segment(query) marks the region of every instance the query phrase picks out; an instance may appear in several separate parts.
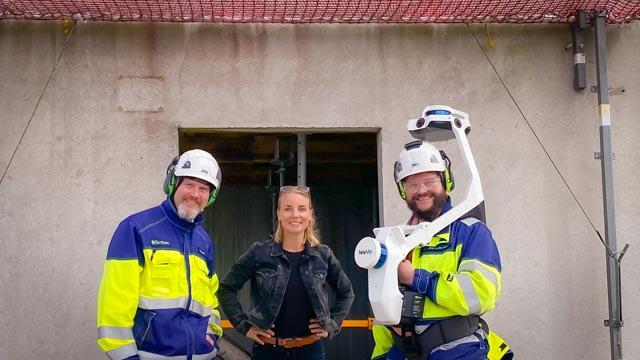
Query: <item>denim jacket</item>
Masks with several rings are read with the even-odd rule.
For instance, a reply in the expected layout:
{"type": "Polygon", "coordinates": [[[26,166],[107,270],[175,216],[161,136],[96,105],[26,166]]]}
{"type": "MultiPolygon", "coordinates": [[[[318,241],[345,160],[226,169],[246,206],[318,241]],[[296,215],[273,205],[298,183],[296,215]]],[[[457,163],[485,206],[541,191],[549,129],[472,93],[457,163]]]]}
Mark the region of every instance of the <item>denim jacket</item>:
{"type": "MultiPolygon", "coordinates": [[[[269,329],[280,311],[286,311],[281,306],[287,286],[291,269],[281,244],[269,238],[267,241],[253,244],[237,261],[222,281],[218,291],[218,297],[224,312],[237,330],[245,335],[253,324],[262,329],[269,329]],[[250,278],[251,282],[250,296],[251,306],[248,313],[244,312],[236,294],[250,278]]],[[[328,332],[330,339],[339,332],[342,322],[349,311],[354,298],[351,282],[342,269],[339,262],[329,247],[323,244],[312,247],[306,243],[299,270],[303,284],[309,296],[313,310],[322,327],[328,332]],[[335,304],[330,308],[326,284],[331,286],[335,293],[335,304]]]]}

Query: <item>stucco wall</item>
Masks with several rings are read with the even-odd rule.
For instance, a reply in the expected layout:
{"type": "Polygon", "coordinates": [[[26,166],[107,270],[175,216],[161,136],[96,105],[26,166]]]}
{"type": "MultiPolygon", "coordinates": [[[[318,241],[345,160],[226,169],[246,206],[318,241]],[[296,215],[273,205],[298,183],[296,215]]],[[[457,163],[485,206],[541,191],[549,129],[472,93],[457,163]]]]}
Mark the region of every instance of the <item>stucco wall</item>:
{"type": "MultiPolygon", "coordinates": [[[[159,202],[164,168],[177,151],[177,126],[207,128],[379,129],[381,216],[384,226],[401,223],[409,213],[397,195],[390,169],[403,143],[411,140],[404,123],[430,104],[447,104],[470,113],[473,129],[470,140],[483,182],[489,223],[501,250],[503,269],[503,294],[497,309],[487,316],[492,327],[505,337],[521,359],[601,359],[609,357],[608,330],[601,324],[607,313],[604,251],[588,219],[603,233],[600,163],[592,158],[599,147],[596,94],[572,90],[572,55],[563,48],[571,41],[567,25],[488,26],[496,46],[488,49],[483,27],[459,25],[418,26],[332,25],[289,26],[273,25],[211,25],[78,23],[66,43],[61,23],[0,21],[0,170],[4,171],[13,157],[0,188],[0,285],[1,359],[93,359],[102,357],[95,344],[95,304],[102,263],[113,229],[124,216],[159,202]],[[586,212],[586,217],[563,181],[558,170],[586,212]]],[[[640,128],[637,118],[640,101],[640,24],[608,29],[609,80],[612,86],[625,86],[626,94],[611,97],[617,232],[619,244],[632,244],[623,266],[624,358],[640,353],[640,316],[639,245],[634,236],[640,229],[640,196],[634,176],[640,172],[640,162],[635,154],[640,128]]],[[[589,29],[586,43],[588,86],[595,84],[593,41],[589,29]]]]}

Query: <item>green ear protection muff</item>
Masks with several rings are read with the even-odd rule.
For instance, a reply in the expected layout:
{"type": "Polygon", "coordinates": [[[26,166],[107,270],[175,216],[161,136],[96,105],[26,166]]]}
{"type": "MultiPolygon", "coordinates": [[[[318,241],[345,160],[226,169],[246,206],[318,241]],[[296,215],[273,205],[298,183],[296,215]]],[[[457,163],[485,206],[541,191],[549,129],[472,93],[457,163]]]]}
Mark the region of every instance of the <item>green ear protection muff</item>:
{"type": "Polygon", "coordinates": [[[399,173],[401,170],[402,164],[398,161],[396,161],[394,165],[394,176],[397,187],[400,195],[403,200],[406,200],[407,196],[403,181],[396,178],[395,179],[395,174],[399,173]]]}
{"type": "Polygon", "coordinates": [[[454,179],[453,174],[450,167],[452,163],[444,151],[440,150],[440,153],[444,161],[446,166],[444,171],[441,176],[443,187],[448,195],[455,187],[455,183],[454,179]]]}
{"type": "MultiPolygon", "coordinates": [[[[450,167],[452,163],[444,151],[440,150],[440,153],[445,163],[445,169],[440,175],[443,187],[448,195],[455,187],[454,177],[450,167]]],[[[407,195],[406,191],[404,187],[404,183],[401,179],[400,181],[396,181],[396,184],[401,197],[403,200],[407,200],[407,195]]],[[[400,162],[396,161],[394,165],[395,173],[401,171],[397,169],[398,166],[402,166],[400,162]]]]}
{"type": "MultiPolygon", "coordinates": [[[[207,204],[204,206],[206,207],[210,206],[215,200],[217,196],[218,190],[214,187],[210,193],[210,195],[207,204]]],[[[212,185],[211,185],[212,187],[214,186],[212,185]]]]}
{"type": "MultiPolygon", "coordinates": [[[[178,180],[175,174],[175,168],[177,165],[179,160],[179,156],[176,156],[171,162],[167,168],[165,179],[163,185],[163,190],[170,199],[176,191],[178,185],[178,180]]],[[[206,207],[210,206],[215,200],[217,196],[218,190],[210,184],[213,188],[210,193],[207,203],[205,206],[206,207]]]]}

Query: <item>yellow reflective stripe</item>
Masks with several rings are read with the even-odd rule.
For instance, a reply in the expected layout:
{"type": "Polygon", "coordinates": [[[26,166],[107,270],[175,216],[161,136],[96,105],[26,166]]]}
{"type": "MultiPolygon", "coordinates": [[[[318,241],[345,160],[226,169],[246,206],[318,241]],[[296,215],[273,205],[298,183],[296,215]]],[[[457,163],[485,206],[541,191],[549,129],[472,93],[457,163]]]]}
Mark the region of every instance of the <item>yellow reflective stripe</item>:
{"type": "Polygon", "coordinates": [[[123,346],[118,347],[112,350],[106,352],[106,354],[110,359],[115,360],[121,360],[138,354],[137,348],[135,342],[134,343],[130,343],[123,346]]]}
{"type": "Polygon", "coordinates": [[[481,309],[480,302],[478,298],[477,294],[472,282],[470,274],[466,273],[462,273],[456,275],[459,285],[461,289],[465,300],[467,304],[469,314],[479,314],[481,309]]]}
{"type": "Polygon", "coordinates": [[[97,315],[97,326],[133,327],[133,319],[137,309],[138,301],[139,276],[141,269],[137,259],[130,259],[126,260],[116,259],[110,259],[105,261],[103,274],[98,294],[97,315]]]}
{"type": "Polygon", "coordinates": [[[221,337],[223,333],[222,322],[219,310],[219,304],[217,296],[217,292],[219,285],[219,280],[217,274],[218,273],[214,273],[211,279],[211,293],[213,294],[212,299],[212,306],[211,317],[209,323],[209,328],[212,329],[215,334],[221,337]]]}
{"type": "Polygon", "coordinates": [[[470,260],[472,261],[467,261],[462,263],[459,268],[460,271],[479,271],[483,277],[490,281],[494,286],[497,290],[499,288],[497,275],[492,272],[479,262],[474,260],[470,260]]]}
{"type": "Polygon", "coordinates": [[[209,316],[211,313],[211,306],[206,306],[201,303],[195,299],[192,299],[189,309],[189,310],[198,314],[204,317],[209,316]]]}
{"type": "Polygon", "coordinates": [[[428,244],[428,246],[435,246],[441,243],[449,242],[450,240],[450,232],[445,232],[447,233],[443,233],[435,235],[434,235],[428,244]]]}
{"type": "Polygon", "coordinates": [[[217,275],[217,273],[214,273],[211,279],[211,293],[213,294],[212,299],[212,304],[213,308],[218,308],[218,302],[217,293],[219,286],[219,279],[217,275]]]}
{"type": "Polygon", "coordinates": [[[418,247],[414,250],[412,263],[415,268],[422,269],[432,272],[447,273],[457,273],[460,260],[460,256],[462,249],[461,243],[454,248],[441,252],[431,253],[427,252],[423,253],[421,249],[425,247],[418,247]]]}
{"type": "Polygon", "coordinates": [[[219,337],[222,336],[223,332],[224,323],[225,321],[229,324],[228,328],[234,328],[231,325],[228,320],[221,320],[219,311],[215,309],[213,309],[209,321],[208,328],[209,332],[219,336],[219,337]]]}
{"type": "Polygon", "coordinates": [[[181,297],[173,299],[157,299],[140,296],[138,302],[138,307],[142,309],[150,310],[161,309],[186,308],[187,301],[188,297],[181,297]]]}
{"type": "Polygon", "coordinates": [[[113,327],[103,326],[97,328],[98,334],[98,339],[106,338],[117,339],[129,339],[134,340],[132,329],[128,327],[113,327]]]}
{"type": "Polygon", "coordinates": [[[373,325],[372,330],[373,335],[375,344],[373,351],[371,355],[371,359],[380,357],[389,352],[391,348],[394,344],[393,338],[390,330],[382,325],[373,325]]]}
{"type": "Polygon", "coordinates": [[[214,301],[213,278],[208,275],[210,270],[205,260],[195,255],[191,255],[189,256],[191,268],[191,285],[192,297],[197,300],[205,306],[215,306],[214,301]]]}
{"type": "Polygon", "coordinates": [[[140,359],[145,360],[161,360],[165,359],[176,360],[186,360],[187,356],[186,355],[174,356],[165,356],[148,352],[141,351],[137,353],[140,355],[140,359]]]}
{"type": "Polygon", "coordinates": [[[510,351],[510,349],[503,339],[493,332],[489,332],[487,338],[489,345],[489,351],[487,355],[487,360],[500,360],[506,354],[510,351]]]}

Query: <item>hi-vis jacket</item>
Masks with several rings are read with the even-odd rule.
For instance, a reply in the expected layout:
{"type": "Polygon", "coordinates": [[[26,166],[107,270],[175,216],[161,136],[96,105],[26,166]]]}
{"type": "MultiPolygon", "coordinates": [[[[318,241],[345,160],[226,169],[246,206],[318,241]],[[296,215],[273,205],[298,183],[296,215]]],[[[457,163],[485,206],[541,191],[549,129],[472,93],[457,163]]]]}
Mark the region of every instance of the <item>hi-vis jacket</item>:
{"type": "MultiPolygon", "coordinates": [[[[453,316],[481,315],[489,311],[495,306],[501,292],[501,265],[498,249],[490,231],[484,223],[474,218],[464,218],[457,220],[434,236],[426,246],[417,246],[412,253],[412,264],[415,269],[412,289],[426,295],[422,318],[416,321],[416,325],[428,325],[453,316]]],[[[394,344],[389,329],[379,325],[374,325],[373,332],[376,344],[371,358],[376,358],[388,352],[394,344]]],[[[451,202],[448,197],[444,211],[451,209],[451,202]]]]}
{"type": "Polygon", "coordinates": [[[212,338],[221,336],[222,332],[217,296],[218,278],[215,272],[213,242],[202,226],[202,216],[198,215],[193,223],[179,218],[172,202],[168,198],[161,205],[130,216],[120,223],[113,236],[108,251],[98,297],[97,315],[98,345],[112,359],[213,359],[218,347],[210,345],[206,339],[207,332],[212,338]]]}

